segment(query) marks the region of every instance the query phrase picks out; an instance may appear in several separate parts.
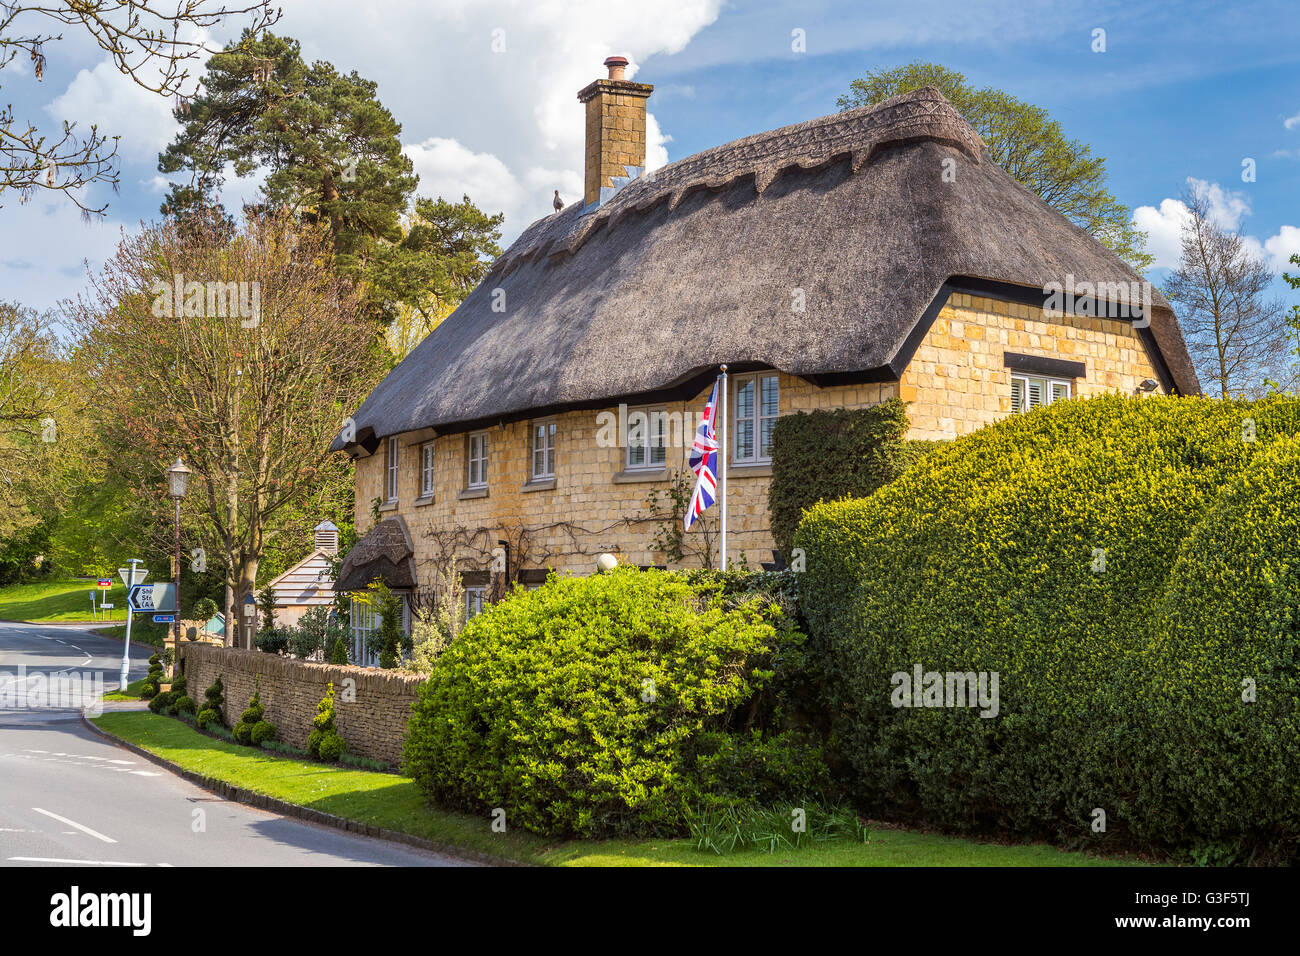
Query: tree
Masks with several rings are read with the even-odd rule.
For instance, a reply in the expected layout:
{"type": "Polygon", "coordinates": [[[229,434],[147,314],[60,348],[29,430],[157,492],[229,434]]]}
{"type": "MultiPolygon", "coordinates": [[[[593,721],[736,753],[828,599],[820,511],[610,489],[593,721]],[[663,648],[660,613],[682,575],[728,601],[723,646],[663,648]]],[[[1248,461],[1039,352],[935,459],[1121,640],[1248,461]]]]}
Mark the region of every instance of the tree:
{"type": "Polygon", "coordinates": [[[1222,398],[1237,396],[1254,397],[1264,390],[1269,380],[1286,375],[1286,325],[1282,305],[1263,298],[1274,277],[1263,261],[1247,246],[1243,237],[1210,221],[1207,199],[1199,192],[1186,192],[1182,200],[1190,213],[1183,227],[1179,266],[1169,277],[1164,293],[1178,307],[1189,352],[1203,387],[1213,383],[1222,398]]]}
{"type": "Polygon", "coordinates": [[[52,315],[40,314],[17,303],[0,301],[0,539],[47,518],[56,495],[65,459],[62,455],[76,453],[76,424],[69,411],[75,406],[74,383],[68,371],[65,352],[54,333],[52,315]]]}
{"type": "Polygon", "coordinates": [[[992,87],[976,89],[968,84],[963,74],[934,63],[918,61],[888,70],[870,71],[850,84],[850,91],[837,99],[840,110],[873,105],[891,97],[930,85],[936,87],[982,136],[991,158],[1014,178],[1141,272],[1152,266],[1154,258],[1145,251],[1146,234],[1133,227],[1130,210],[1106,189],[1106,159],[1092,155],[1089,145],[1066,138],[1060,125],[1044,110],[992,87]]]}
{"type": "Polygon", "coordinates": [[[175,215],[202,205],[215,206],[227,163],[239,177],[264,169],[263,200],[268,207],[288,209],[304,220],[326,225],[341,273],[358,276],[381,240],[400,240],[400,218],[417,183],[410,160],[401,152],[400,125],[376,98],[376,84],[355,74],[341,75],[330,62],[304,63],[297,40],[268,33],[246,34],[209,58],[201,90],[178,119],[183,127],[159,158],[159,170],[167,174],[189,172],[189,184],[174,184],[163,204],[163,213],[175,215]]]}
{"type": "MultiPolygon", "coordinates": [[[[189,62],[208,51],[200,37],[230,16],[250,16],[252,35],[279,19],[268,0],[260,0],[234,9],[209,4],[207,0],[177,0],[174,10],[167,10],[164,0],[67,0],[47,3],[12,3],[0,5],[0,69],[25,52],[38,83],[44,78],[47,46],[64,38],[62,33],[51,33],[42,28],[42,21],[57,29],[65,26],[90,36],[120,72],[141,87],[166,98],[177,96],[182,102],[190,80],[189,62]]],[[[11,106],[0,107],[0,195],[12,188],[24,203],[38,189],[65,193],[86,215],[104,213],[108,203],[93,209],[84,205],[77,193],[84,187],[99,181],[117,187],[116,137],[108,137],[94,124],[84,138],[71,123],[64,123],[61,132],[49,136],[31,123],[19,122],[11,106]]]]}
{"type": "MultiPolygon", "coordinates": [[[[1290,347],[1291,373],[1293,382],[1298,377],[1300,361],[1300,304],[1294,304],[1286,319],[1287,331],[1290,347]]],[[[1281,277],[1293,289],[1300,290],[1300,273],[1294,274],[1285,271],[1281,277]]],[[[1292,254],[1288,261],[1293,265],[1300,266],[1300,254],[1292,254]]]]}
{"type": "Polygon", "coordinates": [[[255,588],[261,562],[290,515],[317,491],[321,469],[338,466],[328,448],[343,418],[378,381],[379,352],[351,285],[332,270],[326,231],[298,223],[288,214],[251,215],[232,239],[218,225],[181,227],[176,221],[148,227],[124,241],[73,308],[84,375],[93,386],[112,465],[127,476],[143,509],[165,514],[163,473],[169,461],[181,455],[194,472],[183,507],[198,542],[224,566],[227,620],[255,588]]]}
{"type": "Polygon", "coordinates": [[[503,252],[499,244],[504,214],[483,214],[465,194],[460,203],[418,197],[414,211],[405,224],[401,242],[381,247],[371,272],[376,290],[385,300],[382,306],[387,320],[389,346],[399,360],[404,357],[452,311],[486,275],[492,261],[503,252]]]}

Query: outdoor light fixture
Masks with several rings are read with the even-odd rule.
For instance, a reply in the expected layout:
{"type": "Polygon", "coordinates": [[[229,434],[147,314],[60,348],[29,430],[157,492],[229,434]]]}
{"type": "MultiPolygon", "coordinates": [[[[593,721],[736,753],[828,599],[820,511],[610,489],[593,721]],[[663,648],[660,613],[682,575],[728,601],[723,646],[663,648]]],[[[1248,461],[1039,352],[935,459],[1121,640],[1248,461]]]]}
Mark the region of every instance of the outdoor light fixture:
{"type": "Polygon", "coordinates": [[[1138,385],[1138,391],[1148,393],[1155,391],[1158,387],[1158,383],[1154,380],[1150,379],[1145,379],[1138,385]]]}
{"type": "Polygon", "coordinates": [[[169,486],[169,496],[178,500],[185,496],[191,471],[179,457],[174,464],[167,471],[169,486]]]}

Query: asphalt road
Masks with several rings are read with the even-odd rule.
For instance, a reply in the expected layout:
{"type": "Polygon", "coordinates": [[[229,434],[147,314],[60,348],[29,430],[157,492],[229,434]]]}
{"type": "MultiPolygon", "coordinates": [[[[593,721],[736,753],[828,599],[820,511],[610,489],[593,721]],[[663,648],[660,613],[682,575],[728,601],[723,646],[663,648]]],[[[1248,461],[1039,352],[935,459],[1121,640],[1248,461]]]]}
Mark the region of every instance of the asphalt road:
{"type": "MultiPolygon", "coordinates": [[[[439,866],[470,865],[463,861],[284,817],[219,798],[124,749],[104,741],[81,725],[80,708],[91,703],[96,673],[102,674],[104,691],[116,687],[122,644],[77,628],[0,623],[0,866],[439,866]]],[[[145,675],[147,651],[132,647],[131,680],[145,675]]]]}

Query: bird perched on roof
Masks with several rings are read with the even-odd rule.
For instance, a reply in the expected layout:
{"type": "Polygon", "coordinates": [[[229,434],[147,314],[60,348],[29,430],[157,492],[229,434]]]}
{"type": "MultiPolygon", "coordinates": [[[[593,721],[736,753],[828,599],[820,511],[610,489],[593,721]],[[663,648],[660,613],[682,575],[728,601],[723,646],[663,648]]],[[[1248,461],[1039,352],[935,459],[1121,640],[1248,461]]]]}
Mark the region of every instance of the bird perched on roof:
{"type": "Polygon", "coordinates": [[[564,204],[559,196],[558,189],[555,192],[553,202],[553,207],[556,212],[560,211],[564,208],[564,204]]]}

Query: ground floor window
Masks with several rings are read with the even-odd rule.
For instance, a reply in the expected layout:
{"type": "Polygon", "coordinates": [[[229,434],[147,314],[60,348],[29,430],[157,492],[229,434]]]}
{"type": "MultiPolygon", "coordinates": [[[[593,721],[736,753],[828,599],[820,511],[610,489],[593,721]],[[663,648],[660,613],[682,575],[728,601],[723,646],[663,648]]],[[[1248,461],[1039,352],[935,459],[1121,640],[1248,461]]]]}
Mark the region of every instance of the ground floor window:
{"type": "Polygon", "coordinates": [[[487,589],[486,587],[469,587],[465,588],[466,616],[467,620],[474,617],[483,611],[487,589]]]}
{"type": "Polygon", "coordinates": [[[1072,391],[1072,382],[1068,380],[1019,375],[1012,375],[1011,380],[1011,408],[1014,413],[1022,413],[1043,405],[1050,404],[1055,401],[1070,399],[1072,391]]]}
{"type": "MultiPolygon", "coordinates": [[[[373,667],[378,666],[379,656],[379,629],[382,622],[382,615],[371,605],[361,600],[358,595],[350,603],[350,623],[352,638],[351,661],[360,666],[373,667]]],[[[402,605],[402,630],[407,634],[410,630],[410,603],[407,595],[399,595],[402,605]]]]}

